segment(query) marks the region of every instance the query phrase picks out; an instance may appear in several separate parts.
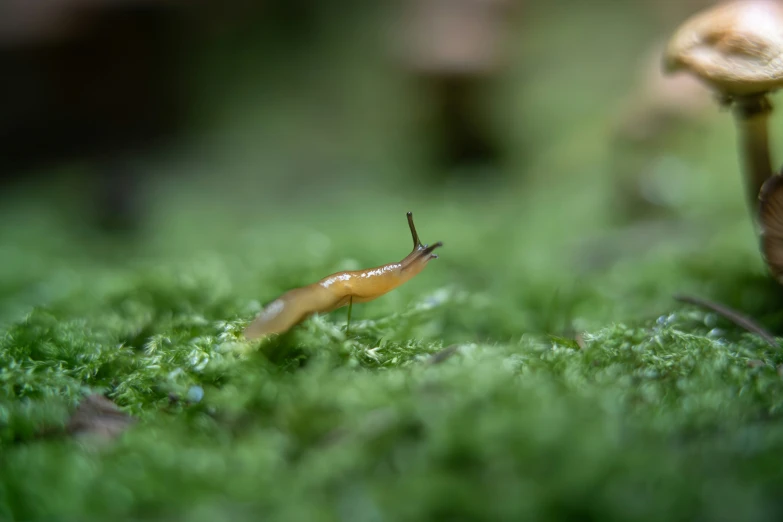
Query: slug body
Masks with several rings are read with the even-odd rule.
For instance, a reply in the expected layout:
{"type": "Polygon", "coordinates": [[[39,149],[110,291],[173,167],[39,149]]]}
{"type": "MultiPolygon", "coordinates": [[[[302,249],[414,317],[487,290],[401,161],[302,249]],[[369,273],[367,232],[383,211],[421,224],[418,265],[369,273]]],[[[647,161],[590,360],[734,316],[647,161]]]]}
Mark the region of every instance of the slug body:
{"type": "Polygon", "coordinates": [[[443,245],[441,241],[431,245],[421,244],[413,222],[412,212],[408,212],[407,217],[414,245],[412,252],[401,261],[364,270],[345,271],[332,274],[315,283],[288,291],[267,305],[247,328],[244,333],[246,338],[253,339],[270,334],[282,333],[316,313],[327,313],[354,302],[358,303],[371,301],[402,285],[423,270],[430,260],[439,257],[432,252],[443,245]]]}

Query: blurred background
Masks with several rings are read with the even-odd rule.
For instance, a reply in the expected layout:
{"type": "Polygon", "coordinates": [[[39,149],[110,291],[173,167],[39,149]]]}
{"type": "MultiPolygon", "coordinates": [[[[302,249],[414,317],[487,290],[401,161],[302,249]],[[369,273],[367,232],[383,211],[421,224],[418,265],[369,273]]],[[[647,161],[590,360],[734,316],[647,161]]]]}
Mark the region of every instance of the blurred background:
{"type": "Polygon", "coordinates": [[[666,117],[697,117],[699,109],[710,108],[708,96],[691,85],[661,80],[655,43],[686,16],[710,1],[624,3],[607,1],[589,8],[565,0],[544,3],[521,0],[403,0],[379,3],[294,1],[226,2],[60,0],[52,3],[8,0],[0,8],[2,163],[3,181],[45,182],[65,168],[79,168],[103,224],[131,226],[143,218],[139,205],[160,182],[169,181],[183,188],[204,182],[220,186],[241,183],[219,195],[256,201],[280,191],[293,197],[339,191],[356,184],[374,187],[380,180],[391,187],[422,180],[445,183],[469,181],[481,185],[532,177],[531,168],[544,151],[588,119],[619,127],[611,130],[636,145],[665,134],[666,117]],[[174,164],[159,169],[161,154],[174,164]]]}
{"type": "MultiPolygon", "coordinates": [[[[18,298],[24,271],[28,283],[51,273],[56,259],[107,257],[112,263],[163,252],[188,257],[204,249],[243,259],[236,271],[263,270],[262,257],[295,263],[311,258],[314,272],[358,264],[378,265],[405,255],[408,242],[403,213],[412,209],[424,240],[446,242],[435,284],[458,281],[471,290],[495,286],[573,288],[594,273],[629,279],[640,259],[656,250],[660,267],[672,253],[714,265],[747,267],[754,277],[763,272],[743,198],[732,116],[718,107],[710,93],[689,77],[662,77],[659,52],[668,35],[689,15],[713,2],[656,0],[584,2],[569,0],[401,0],[381,2],[293,0],[188,0],[59,0],[55,2],[4,0],[0,5],[0,197],[6,290],[18,298]],[[623,262],[630,263],[618,277],[612,269],[623,262]],[[32,250],[45,261],[31,263],[32,250]]],[[[623,291],[657,293],[656,271],[623,291]]],[[[272,292],[250,286],[239,291],[258,298],[272,297],[272,292]]]]}

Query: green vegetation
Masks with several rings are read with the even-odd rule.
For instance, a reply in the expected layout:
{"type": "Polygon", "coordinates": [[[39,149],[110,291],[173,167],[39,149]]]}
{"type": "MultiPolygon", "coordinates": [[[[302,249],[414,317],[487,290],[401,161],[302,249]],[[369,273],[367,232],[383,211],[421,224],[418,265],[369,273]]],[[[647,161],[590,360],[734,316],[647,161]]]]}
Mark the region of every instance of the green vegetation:
{"type": "MultiPolygon", "coordinates": [[[[504,183],[467,189],[413,177],[410,156],[396,156],[380,145],[400,138],[386,130],[401,101],[384,105],[393,83],[370,66],[345,67],[346,83],[365,96],[354,103],[386,110],[318,130],[310,113],[247,97],[244,118],[229,118],[236,133],[228,144],[216,137],[178,157],[149,160],[148,172],[181,174],[156,181],[150,216],[140,236],[106,239],[88,232],[79,219],[83,197],[67,176],[46,189],[22,187],[2,199],[0,229],[0,520],[358,520],[780,520],[783,473],[777,459],[783,450],[783,353],[712,313],[673,301],[675,292],[711,298],[741,310],[777,334],[783,334],[781,289],[764,272],[744,203],[729,114],[718,113],[697,132],[686,125],[664,146],[644,152],[679,196],[653,221],[633,222],[615,214],[612,189],[618,157],[606,128],[607,113],[630,82],[626,77],[644,43],[641,34],[610,63],[574,86],[547,88],[585,68],[578,60],[539,70],[533,79],[512,78],[521,100],[508,114],[534,143],[504,183]],[[281,292],[339,270],[373,266],[400,259],[410,248],[404,213],[412,209],[423,241],[446,243],[439,256],[416,279],[375,302],[354,306],[350,338],[345,336],[345,309],[313,319],[279,338],[250,344],[241,339],[242,328],[264,304],[281,292]],[[97,449],[62,432],[69,415],[87,392],[103,393],[139,421],[115,442],[97,449]],[[339,142],[307,158],[258,138],[285,120],[293,128],[339,142]],[[306,182],[290,178],[296,169],[316,169],[306,182]],[[248,136],[252,121],[263,130],[248,136]]],[[[577,38],[594,16],[578,11],[558,23],[577,38]]],[[[586,40],[584,54],[596,57],[616,45],[617,36],[586,40]]],[[[563,50],[555,45],[546,56],[519,56],[532,69],[563,50]]],[[[528,49],[545,36],[542,28],[523,37],[528,49]]],[[[637,28],[642,22],[617,10],[614,16],[637,28]]],[[[358,51],[339,49],[362,65],[358,51]]]]}

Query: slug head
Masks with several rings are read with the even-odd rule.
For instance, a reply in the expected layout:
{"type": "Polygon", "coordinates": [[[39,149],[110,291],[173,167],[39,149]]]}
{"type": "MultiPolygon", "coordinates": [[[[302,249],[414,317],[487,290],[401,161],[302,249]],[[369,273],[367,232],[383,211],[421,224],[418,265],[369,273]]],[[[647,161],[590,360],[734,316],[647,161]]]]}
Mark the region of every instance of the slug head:
{"type": "Polygon", "coordinates": [[[407,218],[413,241],[413,250],[402,262],[404,268],[416,261],[426,264],[427,261],[437,258],[439,256],[433,253],[434,250],[443,246],[443,242],[439,241],[431,245],[422,244],[419,237],[414,224],[412,212],[408,211],[407,214],[407,218]]]}

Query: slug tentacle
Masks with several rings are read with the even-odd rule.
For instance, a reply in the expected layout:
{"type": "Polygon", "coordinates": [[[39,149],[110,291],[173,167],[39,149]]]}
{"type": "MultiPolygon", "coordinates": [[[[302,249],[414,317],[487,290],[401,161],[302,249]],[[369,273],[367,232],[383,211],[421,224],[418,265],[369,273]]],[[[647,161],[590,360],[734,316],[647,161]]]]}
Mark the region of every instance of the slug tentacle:
{"type": "Polygon", "coordinates": [[[439,256],[436,254],[432,254],[432,253],[435,249],[443,246],[443,243],[439,241],[434,244],[430,246],[425,245],[423,252],[422,250],[422,255],[428,255],[432,258],[436,258],[439,256]]]}
{"type": "Polygon", "coordinates": [[[290,290],[267,305],[244,331],[246,338],[252,339],[271,334],[282,333],[316,313],[327,313],[354,302],[368,302],[381,296],[406,282],[420,272],[430,260],[439,257],[432,252],[444,244],[439,241],[431,245],[422,244],[414,225],[412,213],[408,211],[407,218],[413,242],[413,251],[401,261],[365,270],[338,272],[310,285],[290,290]]]}
{"type": "Polygon", "coordinates": [[[408,211],[406,215],[413,241],[413,249],[416,250],[421,244],[420,240],[415,227],[413,219],[412,212],[408,211]]]}
{"type": "Polygon", "coordinates": [[[407,212],[407,218],[413,241],[413,251],[401,261],[402,270],[406,270],[410,265],[416,261],[427,261],[438,258],[438,254],[431,254],[435,249],[443,246],[443,243],[439,241],[432,245],[428,245],[422,244],[420,240],[414,224],[412,212],[407,212]]]}

